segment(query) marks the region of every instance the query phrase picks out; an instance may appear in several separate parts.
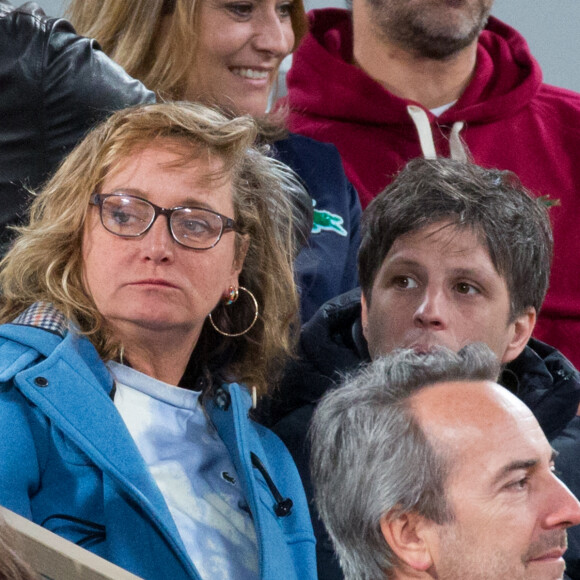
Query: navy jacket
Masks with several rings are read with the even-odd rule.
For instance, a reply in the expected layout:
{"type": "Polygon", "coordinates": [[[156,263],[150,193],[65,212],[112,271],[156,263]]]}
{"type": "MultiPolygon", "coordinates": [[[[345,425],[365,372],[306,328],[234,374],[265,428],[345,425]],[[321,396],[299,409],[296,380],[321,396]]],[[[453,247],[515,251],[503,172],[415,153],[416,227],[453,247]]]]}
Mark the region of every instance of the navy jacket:
{"type": "Polygon", "coordinates": [[[361,208],[357,193],[346,177],[339,154],[333,145],[319,142],[312,139],[290,133],[287,138],[275,142],[273,154],[278,159],[293,169],[303,181],[314,203],[314,223],[307,246],[300,252],[295,262],[296,279],[300,296],[302,323],[308,321],[322,304],[338,295],[353,289],[358,285],[357,266],[357,253],[360,240],[359,227],[361,208]]]}
{"type": "MultiPolygon", "coordinates": [[[[112,378],[91,343],[86,339],[66,330],[58,320],[39,321],[37,317],[29,323],[0,325],[0,504],[20,514],[145,579],[201,580],[185,548],[166,503],[111,398],[112,378]]],[[[246,389],[236,384],[222,386],[206,405],[208,416],[230,453],[254,520],[259,552],[261,580],[316,580],[314,541],[306,502],[298,474],[286,449],[274,434],[253,422],[248,416],[251,401],[246,389]],[[258,467],[253,454],[261,461],[258,467]]]]}
{"type": "MultiPolygon", "coordinates": [[[[291,363],[272,406],[269,423],[291,452],[301,475],[310,505],[317,544],[319,580],[335,580],[343,578],[330,540],[313,506],[313,491],[309,471],[308,427],[317,402],[330,389],[336,388],[342,374],[356,370],[357,366],[367,363],[370,359],[361,324],[360,290],[356,289],[326,303],[304,327],[301,334],[298,359],[291,363]]],[[[572,491],[580,492],[580,473],[578,469],[578,458],[580,454],[580,420],[575,417],[580,399],[580,376],[570,362],[557,350],[532,338],[520,356],[506,366],[499,382],[513,392],[532,410],[547,437],[555,446],[565,435],[576,453],[574,465],[571,452],[569,469],[561,474],[565,484],[577,486],[572,491]]],[[[580,567],[580,525],[577,533],[575,527],[570,531],[571,546],[566,556],[577,558],[575,565],[580,567]]]]}

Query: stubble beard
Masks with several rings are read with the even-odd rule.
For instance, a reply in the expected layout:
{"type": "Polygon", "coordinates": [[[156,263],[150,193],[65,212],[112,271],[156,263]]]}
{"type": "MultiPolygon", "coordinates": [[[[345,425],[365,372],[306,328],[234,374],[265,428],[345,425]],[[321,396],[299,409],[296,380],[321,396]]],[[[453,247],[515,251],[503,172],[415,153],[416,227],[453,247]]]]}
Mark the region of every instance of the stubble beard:
{"type": "Polygon", "coordinates": [[[486,24],[493,3],[489,0],[477,0],[474,4],[467,0],[445,0],[452,5],[453,13],[448,11],[441,1],[436,2],[432,0],[412,5],[410,0],[367,0],[370,7],[377,34],[418,57],[435,60],[446,60],[452,57],[475,41],[486,24]],[[461,13],[456,11],[462,7],[461,13]],[[463,3],[463,7],[457,5],[463,3]]]}
{"type": "Polygon", "coordinates": [[[518,559],[509,554],[504,554],[497,547],[491,551],[482,549],[477,537],[470,537],[455,526],[448,528],[441,536],[441,553],[446,555],[444,559],[437,568],[437,580],[444,580],[507,580],[525,580],[529,577],[527,566],[531,558],[537,557],[553,548],[561,547],[565,548],[567,544],[565,530],[553,530],[545,533],[532,544],[528,548],[527,552],[518,559]]]}

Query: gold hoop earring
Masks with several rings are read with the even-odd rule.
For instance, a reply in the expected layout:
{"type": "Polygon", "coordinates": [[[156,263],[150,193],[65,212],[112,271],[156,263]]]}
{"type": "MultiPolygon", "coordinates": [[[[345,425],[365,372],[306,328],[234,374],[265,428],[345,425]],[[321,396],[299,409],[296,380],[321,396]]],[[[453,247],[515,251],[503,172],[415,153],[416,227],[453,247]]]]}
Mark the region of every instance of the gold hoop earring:
{"type": "Polygon", "coordinates": [[[217,327],[213,320],[212,313],[209,313],[209,319],[211,324],[215,331],[224,336],[229,337],[238,337],[247,333],[255,324],[258,318],[259,312],[258,303],[253,293],[245,287],[240,286],[237,290],[231,287],[224,299],[224,304],[226,307],[237,301],[239,294],[239,290],[245,291],[248,294],[252,301],[254,306],[254,313],[252,321],[247,328],[240,332],[236,333],[230,333],[223,331],[217,327]],[[234,294],[235,298],[231,299],[234,294]]]}

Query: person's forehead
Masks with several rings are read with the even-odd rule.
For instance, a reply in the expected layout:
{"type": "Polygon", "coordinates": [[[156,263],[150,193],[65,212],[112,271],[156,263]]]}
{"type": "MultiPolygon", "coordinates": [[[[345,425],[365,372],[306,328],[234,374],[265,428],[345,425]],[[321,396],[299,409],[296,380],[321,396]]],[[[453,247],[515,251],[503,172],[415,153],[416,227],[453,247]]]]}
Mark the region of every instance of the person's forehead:
{"type": "Polygon", "coordinates": [[[419,419],[427,425],[453,426],[458,425],[473,426],[479,428],[487,426],[492,427],[507,417],[510,422],[516,421],[531,414],[528,408],[515,396],[494,381],[477,380],[456,380],[444,381],[429,385],[421,389],[411,397],[412,406],[419,419]]]}
{"type": "Polygon", "coordinates": [[[526,461],[540,457],[545,459],[551,454],[551,449],[533,414],[520,400],[500,385],[487,381],[439,383],[423,389],[412,398],[413,411],[427,436],[435,447],[444,446],[450,452],[459,473],[472,472],[474,479],[478,473],[481,481],[490,480],[506,466],[519,461],[526,461]]]}
{"type": "Polygon", "coordinates": [[[160,138],[153,141],[143,142],[137,142],[125,150],[121,149],[113,157],[105,169],[103,181],[110,181],[120,177],[127,179],[139,179],[144,169],[146,173],[162,173],[166,171],[181,173],[189,173],[194,181],[212,182],[228,181],[231,177],[224,167],[224,161],[218,154],[212,153],[208,149],[183,139],[175,138],[160,138]]]}
{"type": "Polygon", "coordinates": [[[127,155],[108,171],[98,187],[99,192],[108,194],[121,192],[148,200],[156,205],[167,208],[186,206],[194,206],[205,207],[229,216],[235,214],[235,198],[231,172],[224,170],[222,159],[213,159],[207,156],[184,157],[178,145],[174,148],[172,143],[161,142],[135,150],[127,155]]]}
{"type": "Polygon", "coordinates": [[[445,251],[449,250],[460,259],[462,254],[467,256],[475,252],[482,254],[491,263],[491,258],[484,233],[481,229],[468,226],[462,226],[451,220],[441,220],[410,231],[395,238],[385,258],[391,256],[395,253],[407,250],[411,251],[415,250],[419,252],[426,249],[431,250],[435,248],[445,251]]]}

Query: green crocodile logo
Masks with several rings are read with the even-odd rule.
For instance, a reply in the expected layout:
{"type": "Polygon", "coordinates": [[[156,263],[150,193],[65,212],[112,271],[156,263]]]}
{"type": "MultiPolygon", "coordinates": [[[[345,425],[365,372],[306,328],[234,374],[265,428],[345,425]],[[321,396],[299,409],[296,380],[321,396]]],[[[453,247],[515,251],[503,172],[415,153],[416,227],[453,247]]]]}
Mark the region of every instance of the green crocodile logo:
{"type": "MultiPolygon", "coordinates": [[[[340,215],[334,214],[326,210],[320,210],[314,209],[312,234],[316,234],[325,231],[332,231],[344,237],[348,235],[347,231],[343,227],[344,220],[340,215]]],[[[313,199],[313,205],[316,206],[316,201],[313,199]]]]}

